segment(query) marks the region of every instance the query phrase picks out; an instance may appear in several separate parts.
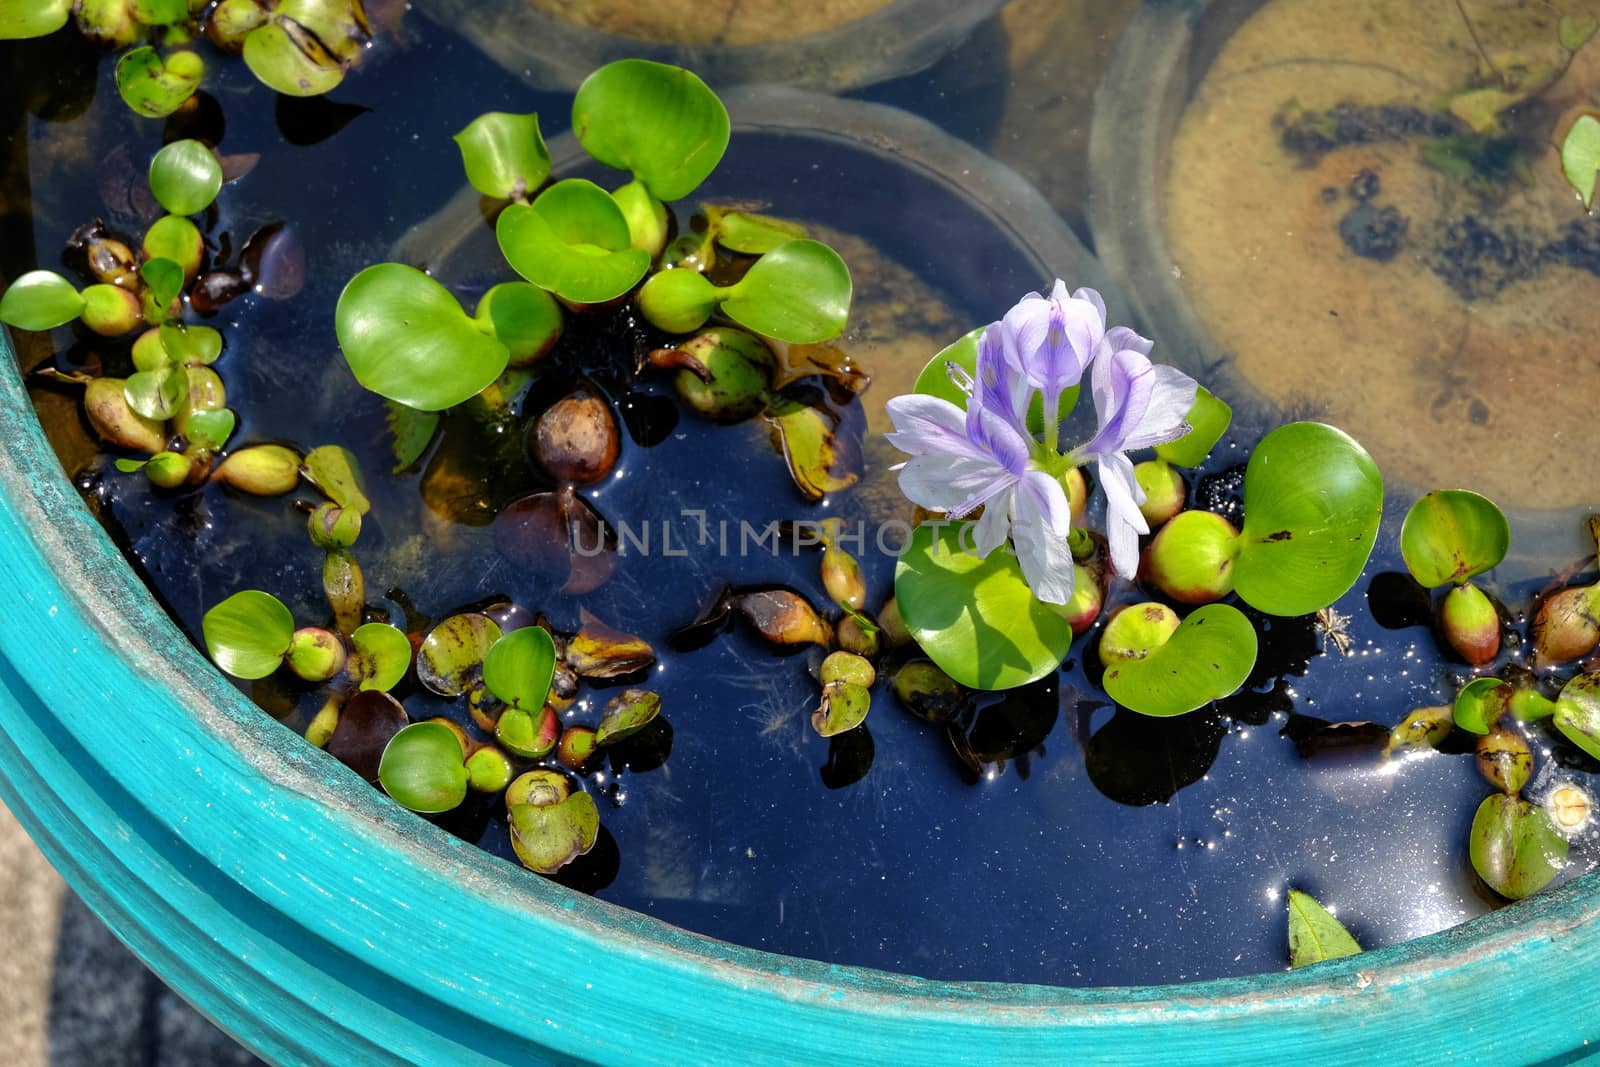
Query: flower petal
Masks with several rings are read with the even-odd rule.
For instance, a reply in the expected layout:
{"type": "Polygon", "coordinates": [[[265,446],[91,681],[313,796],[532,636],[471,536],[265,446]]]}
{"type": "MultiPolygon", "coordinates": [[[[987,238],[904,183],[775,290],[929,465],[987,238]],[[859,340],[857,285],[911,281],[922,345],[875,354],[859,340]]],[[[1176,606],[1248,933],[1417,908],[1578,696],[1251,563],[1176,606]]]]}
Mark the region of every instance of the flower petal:
{"type": "Polygon", "coordinates": [[[1114,570],[1122,577],[1131,579],[1136,576],[1138,565],[1138,536],[1149,533],[1149,527],[1138,507],[1145,496],[1136,479],[1132,462],[1118,451],[1101,457],[1098,463],[1099,479],[1107,501],[1106,531],[1114,570]]]}
{"type": "Polygon", "coordinates": [[[1015,521],[1036,522],[1057,536],[1067,537],[1071,526],[1071,509],[1061,481],[1041,471],[1030,470],[1023,477],[1014,498],[1012,515],[1015,521]]]}
{"type": "Polygon", "coordinates": [[[1186,416],[1193,407],[1198,389],[1197,382],[1176,368],[1165,365],[1155,365],[1153,373],[1153,383],[1146,411],[1137,426],[1133,428],[1124,445],[1128,449],[1148,447],[1174,440],[1188,431],[1186,416]]]}
{"type": "Polygon", "coordinates": [[[1057,535],[1036,522],[1012,523],[1012,539],[1018,561],[1024,577],[1035,595],[1043,603],[1068,604],[1072,597],[1074,578],[1073,560],[1067,538],[1057,535]]]}
{"type": "Polygon", "coordinates": [[[996,494],[986,504],[982,515],[977,519],[973,533],[975,552],[978,557],[984,558],[1006,541],[1010,526],[1009,517],[1015,492],[1014,488],[996,494]]]}
{"type": "Polygon", "coordinates": [[[935,454],[939,455],[980,457],[982,451],[968,439],[966,414],[962,409],[944,399],[923,394],[911,394],[894,397],[887,402],[886,409],[897,431],[886,434],[884,439],[901,451],[913,455],[935,454]]]}
{"type": "Polygon", "coordinates": [[[1081,451],[1086,454],[1100,456],[1125,450],[1128,435],[1139,426],[1148,407],[1154,383],[1153,366],[1145,356],[1133,349],[1113,349],[1103,343],[1097,355],[1093,371],[1092,384],[1099,428],[1095,436],[1081,451]]]}
{"type": "Polygon", "coordinates": [[[998,483],[1012,478],[992,461],[921,454],[910,459],[899,472],[899,484],[903,495],[914,504],[933,511],[952,512],[998,483]]]}
{"type": "MultiPolygon", "coordinates": [[[[1071,293],[1071,298],[1085,301],[1094,306],[1100,319],[1104,321],[1107,314],[1105,303],[1100,293],[1093,288],[1083,287],[1071,293]]],[[[1065,293],[1065,284],[1058,280],[1056,290],[1060,293],[1065,293]]]]}

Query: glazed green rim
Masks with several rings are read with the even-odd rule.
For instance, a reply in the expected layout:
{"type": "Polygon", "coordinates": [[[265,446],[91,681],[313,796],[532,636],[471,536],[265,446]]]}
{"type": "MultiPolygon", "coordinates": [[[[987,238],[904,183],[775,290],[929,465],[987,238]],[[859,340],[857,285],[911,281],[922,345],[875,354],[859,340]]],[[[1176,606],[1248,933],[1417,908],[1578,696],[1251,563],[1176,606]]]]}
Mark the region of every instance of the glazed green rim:
{"type": "MultiPolygon", "coordinates": [[[[1173,986],[1084,989],[940,982],[785,957],[707,939],[541,880],[399,809],[335,761],[259,711],[202,659],[139,581],[68,482],[35,419],[8,343],[0,339],[0,604],[0,794],[76,891],[165,981],[241,1041],[272,1061],[292,1063],[798,1062],[939,1064],[1007,1059],[1280,1064],[1286,1056],[1432,1062],[1444,1055],[1493,1057],[1513,1046],[1528,1062],[1572,1053],[1587,1039],[1592,998],[1583,979],[1600,959],[1600,874],[1440,934],[1299,971],[1173,986]]],[[[971,149],[940,161],[981,163],[985,193],[1011,217],[1066,231],[1036,192],[971,149]]]]}

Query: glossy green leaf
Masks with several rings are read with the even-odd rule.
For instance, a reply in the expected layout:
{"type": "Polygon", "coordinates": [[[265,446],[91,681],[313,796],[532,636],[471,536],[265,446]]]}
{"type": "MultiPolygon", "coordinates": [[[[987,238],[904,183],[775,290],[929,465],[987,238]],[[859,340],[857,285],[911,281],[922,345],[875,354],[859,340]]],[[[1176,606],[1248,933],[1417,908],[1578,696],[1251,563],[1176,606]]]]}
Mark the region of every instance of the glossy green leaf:
{"type": "Polygon", "coordinates": [[[1549,884],[1566,864],[1569,843],[1559,832],[1545,809],[1517,796],[1498,793],[1485,798],[1475,815],[1470,832],[1470,857],[1474,870],[1493,891],[1511,900],[1521,900],[1549,884]]]}
{"type": "Polygon", "coordinates": [[[496,741],[509,752],[525,759],[535,760],[544,758],[556,747],[560,733],[560,725],[553,708],[542,705],[529,710],[519,707],[507,707],[501,712],[494,731],[496,741]]]}
{"type": "Polygon", "coordinates": [[[154,47],[144,46],[125,53],[116,64],[115,80],[120,94],[130,108],[143,116],[160,118],[171,114],[193,95],[204,75],[204,62],[192,51],[177,51],[163,59],[154,47]]]}
{"type": "Polygon", "coordinates": [[[146,232],[141,248],[146,259],[169,259],[180,264],[184,269],[187,278],[197,274],[205,251],[201,233],[191,220],[182,216],[169,214],[161,217],[146,232]]]}
{"type": "Polygon", "coordinates": [[[379,781],[386,793],[407,809],[422,813],[439,813],[454,809],[466,799],[468,776],[460,741],[449,727],[437,722],[420,722],[408,725],[391,738],[383,751],[378,770],[379,781]]]}
{"type": "Polygon", "coordinates": [[[551,158],[541,133],[537,114],[518,115],[501,112],[489,112],[477,118],[453,138],[461,152],[468,182],[484,196],[499,199],[524,199],[538,189],[550,174],[551,158]]]}
{"type": "Polygon", "coordinates": [[[245,40],[243,55],[246,64],[259,80],[278,92],[291,96],[305,97],[324,94],[337,86],[344,77],[344,69],[338,57],[329,52],[323,40],[299,21],[280,14],[273,21],[250,32],[245,40]]]}
{"type": "Polygon", "coordinates": [[[0,0],[0,40],[29,39],[48,35],[62,28],[70,16],[73,0],[0,0]]]}
{"type": "Polygon", "coordinates": [[[366,267],[347,284],[337,304],[335,322],[338,340],[354,376],[365,388],[388,399],[421,411],[436,411],[457,405],[486,388],[504,371],[510,358],[506,346],[483,330],[464,312],[450,291],[417,269],[394,262],[366,267]]]}
{"type": "Polygon", "coordinates": [[[706,211],[715,241],[729,249],[743,254],[761,255],[771,251],[787,241],[808,236],[806,227],[794,221],[738,211],[728,211],[707,206],[706,211]]]}
{"type": "Polygon", "coordinates": [[[350,639],[354,652],[350,671],[359,678],[359,688],[363,690],[389,691],[402,681],[411,664],[412,646],[406,634],[394,626],[384,623],[365,623],[353,632],[350,639]]]}
{"type": "Polygon", "coordinates": [[[569,301],[582,304],[604,303],[630,291],[650,268],[650,253],[634,247],[625,216],[614,200],[601,188],[583,179],[567,179],[547,188],[532,204],[512,204],[501,213],[496,225],[497,240],[508,262],[524,279],[569,301]]]}
{"type": "Polygon", "coordinates": [[[717,287],[697,270],[681,267],[662,270],[652,275],[641,288],[638,297],[638,306],[649,322],[659,329],[669,333],[687,334],[696,331],[710,319],[727,290],[717,287]]]}
{"type": "Polygon", "coordinates": [[[1002,548],[981,559],[962,548],[962,530],[972,524],[956,523],[947,525],[923,524],[916,529],[895,570],[895,595],[904,625],[925,652],[951,678],[968,688],[988,690],[1010,689],[1036,680],[1058,668],[1074,639],[1070,625],[1062,615],[1035,599],[1013,554],[1002,548]]]}
{"type": "Polygon", "coordinates": [[[140,472],[148,465],[148,461],[139,461],[123,458],[119,458],[114,461],[115,468],[121,473],[130,474],[140,472]]]}
{"type": "Polygon", "coordinates": [[[1600,760],[1600,672],[1588,672],[1574,677],[1565,684],[1556,703],[1551,722],[1563,735],[1592,757],[1600,760]]]}
{"type": "Polygon", "coordinates": [[[485,658],[494,644],[502,638],[500,628],[488,617],[473,611],[449,616],[434,626],[423,640],[417,655],[417,671],[419,682],[432,692],[449,697],[459,696],[474,688],[482,680],[485,658]]]}
{"type": "Polygon", "coordinates": [[[540,710],[548,697],[557,657],[554,641],[550,633],[541,626],[527,626],[504,635],[490,648],[483,662],[483,679],[490,692],[508,705],[532,712],[540,710]]]}
{"type": "Polygon", "coordinates": [[[543,806],[531,804],[510,804],[508,814],[513,850],[524,865],[538,873],[552,874],[593,847],[599,831],[598,812],[590,795],[580,791],[571,794],[559,803],[543,806]]]}
{"type": "Polygon", "coordinates": [[[592,157],[608,165],[630,172],[660,200],[673,201],[691,194],[716,167],[727,147],[730,130],[729,117],[719,98],[694,74],[683,69],[640,59],[625,59],[605,65],[588,76],[578,90],[573,104],[572,127],[578,140],[592,157]]]}
{"type": "Polygon", "coordinates": [[[159,334],[162,347],[171,360],[185,366],[207,366],[220,357],[223,345],[223,337],[219,331],[211,327],[169,322],[160,325],[159,334]]]}
{"type": "MultiPolygon", "coordinates": [[[[914,385],[914,392],[938,397],[964,408],[968,399],[951,377],[947,364],[953,363],[975,378],[979,341],[986,328],[980,327],[970,331],[935,355],[922,369],[914,385]]],[[[1032,398],[1027,418],[1027,428],[1034,434],[1042,433],[1044,424],[1042,398],[1036,394],[1032,398]]],[[[1075,385],[1063,391],[1059,402],[1058,417],[1064,421],[1074,410],[1080,395],[1080,387],[1075,385]]]]}
{"type": "Polygon", "coordinates": [[[1361,947],[1341,923],[1310,895],[1291,888],[1288,892],[1288,936],[1291,968],[1297,968],[1324,961],[1356,955],[1362,951],[1361,947]]]}
{"type": "Polygon", "coordinates": [[[189,15],[188,0],[131,0],[130,6],[133,17],[139,22],[147,26],[166,26],[185,20],[189,15]]]}
{"type": "Polygon", "coordinates": [[[1231,424],[1232,410],[1230,406],[1202,386],[1198,388],[1195,401],[1185,419],[1191,428],[1188,433],[1174,441],[1157,446],[1155,450],[1159,457],[1178,467],[1195,468],[1203,464],[1231,424]]]}
{"type": "Polygon", "coordinates": [[[201,448],[219,450],[223,448],[236,427],[236,416],[229,408],[192,412],[183,423],[183,433],[190,443],[201,448]]]}
{"type": "Polygon", "coordinates": [[[1166,717],[1188,713],[1239,691],[1257,661],[1258,641],[1254,628],[1241,612],[1227,604],[1211,604],[1201,607],[1184,619],[1170,638],[1143,658],[1122,661],[1107,667],[1102,687],[1118,704],[1145,715],[1166,717]]]}
{"type": "Polygon", "coordinates": [[[1510,527],[1505,515],[1488,499],[1476,493],[1463,490],[1439,490],[1424,495],[1408,510],[1400,535],[1401,553],[1413,577],[1425,587],[1432,588],[1451,582],[1462,582],[1496,566],[1504,559],[1510,543],[1510,527]]]}
{"type": "Polygon", "coordinates": [[[812,714],[811,723],[815,732],[821,737],[830,738],[856,728],[864,722],[870,710],[871,693],[868,687],[846,681],[835,681],[824,685],[819,705],[812,714]]]}
{"type": "Polygon", "coordinates": [[[543,288],[524,282],[508,282],[491,287],[480,300],[475,316],[480,323],[487,321],[495,336],[508,349],[512,366],[527,363],[546,352],[560,336],[564,322],[560,306],[543,288]]]}
{"type": "Polygon", "coordinates": [[[159,422],[174,418],[187,394],[187,376],[181,367],[168,366],[151,371],[138,371],[128,377],[124,385],[124,397],[129,407],[139,415],[159,422]]]}
{"type": "Polygon", "coordinates": [[[1600,118],[1590,114],[1580,115],[1568,131],[1561,148],[1561,160],[1564,176],[1583,201],[1585,208],[1593,207],[1597,175],[1600,174],[1600,118]]]}
{"type": "Polygon", "coordinates": [[[232,595],[206,612],[202,621],[202,631],[210,657],[226,673],[242,679],[251,680],[266,677],[277,669],[290,646],[295,628],[292,614],[277,598],[259,590],[245,590],[232,595]]]}
{"type": "Polygon", "coordinates": [[[1244,488],[1245,521],[1234,571],[1234,588],[1243,601],[1268,614],[1290,616],[1309,614],[1332,604],[1354,585],[1373,549],[1382,513],[1383,481],[1375,462],[1357,442],[1341,431],[1320,423],[1298,422],[1280,427],[1263,437],[1247,464],[1244,488]]]}
{"type": "Polygon", "coordinates": [[[167,144],[155,154],[149,168],[149,185],[156,199],[167,211],[176,216],[190,216],[205,210],[214,201],[223,181],[222,168],[214,152],[199,140],[187,139],[167,144]]]}
{"type": "Polygon", "coordinates": [[[182,292],[185,279],[182,267],[174,261],[165,259],[154,259],[143,264],[140,268],[141,277],[149,288],[151,297],[158,306],[164,308],[175,300],[182,292]]]}
{"type": "Polygon", "coordinates": [[[304,459],[304,472],[307,478],[335,504],[364,515],[370,510],[370,502],[364,491],[364,483],[356,457],[348,449],[334,445],[324,445],[310,451],[304,459]]]}
{"type": "Polygon", "coordinates": [[[806,238],[788,241],[758,259],[739,282],[730,287],[730,295],[723,300],[722,310],[729,318],[759,334],[794,343],[815,343],[839,336],[846,326],[852,295],[852,280],[844,262],[829,246],[806,238]]]}
{"type": "Polygon", "coordinates": [[[1478,678],[1464,686],[1457,696],[1452,709],[1452,716],[1456,726],[1478,735],[1486,735],[1498,722],[1506,710],[1514,691],[1509,684],[1494,678],[1478,678]]]}
{"type": "Polygon", "coordinates": [[[84,298],[72,284],[59,274],[44,270],[35,270],[19,276],[0,298],[0,321],[20,329],[38,331],[48,330],[71,321],[84,309],[84,298]]]}
{"type": "Polygon", "coordinates": [[[653,692],[640,689],[628,689],[608,702],[595,734],[594,743],[596,747],[612,744],[632,736],[655,719],[659,713],[661,702],[660,696],[653,692]]]}
{"type": "Polygon", "coordinates": [[[435,411],[420,411],[393,400],[385,400],[386,420],[391,436],[391,452],[395,461],[392,472],[399,473],[414,465],[423,455],[436,434],[440,421],[440,414],[435,411]]]}

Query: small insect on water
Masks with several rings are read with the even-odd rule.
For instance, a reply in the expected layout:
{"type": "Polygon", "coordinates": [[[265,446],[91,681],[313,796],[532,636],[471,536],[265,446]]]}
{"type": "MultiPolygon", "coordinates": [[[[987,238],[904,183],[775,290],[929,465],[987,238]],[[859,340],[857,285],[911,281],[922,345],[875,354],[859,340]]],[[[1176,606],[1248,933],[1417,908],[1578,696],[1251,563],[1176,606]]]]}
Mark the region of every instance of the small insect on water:
{"type": "Polygon", "coordinates": [[[1352,647],[1352,639],[1347,630],[1352,618],[1326,606],[1315,613],[1314,624],[1316,630],[1323,640],[1324,652],[1330,646],[1341,655],[1349,655],[1352,647]]]}

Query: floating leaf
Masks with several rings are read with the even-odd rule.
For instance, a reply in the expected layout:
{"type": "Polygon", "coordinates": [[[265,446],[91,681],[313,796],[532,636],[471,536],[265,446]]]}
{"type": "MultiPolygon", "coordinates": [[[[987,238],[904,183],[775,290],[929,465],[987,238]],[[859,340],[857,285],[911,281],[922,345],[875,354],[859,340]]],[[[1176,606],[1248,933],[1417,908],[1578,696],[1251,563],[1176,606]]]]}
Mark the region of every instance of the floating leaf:
{"type": "Polygon", "coordinates": [[[45,270],[35,270],[19,276],[0,298],[0,321],[23,330],[44,331],[70,322],[82,312],[85,302],[76,288],[61,275],[45,270]]]}
{"type": "Polygon", "coordinates": [[[1494,794],[1485,799],[1475,815],[1470,832],[1470,857],[1474,870],[1493,891],[1511,900],[1522,899],[1549,884],[1566,864],[1569,843],[1559,832],[1544,808],[1516,796],[1494,794]]]}
{"type": "Polygon", "coordinates": [[[568,640],[565,652],[566,664],[581,677],[600,679],[623,677],[647,668],[655,661],[654,650],[648,642],[637,636],[614,629],[584,609],[580,609],[582,622],[579,632],[568,640]]]}
{"type": "Polygon", "coordinates": [[[224,446],[236,427],[236,416],[230,409],[221,409],[193,412],[183,422],[183,433],[191,444],[203,449],[220,450],[224,446]]]}
{"type": "Polygon", "coordinates": [[[840,417],[824,405],[822,395],[813,391],[790,389],[769,406],[766,415],[778,438],[785,460],[795,484],[809,500],[817,500],[855,485],[861,477],[862,463],[858,441],[851,435],[841,431],[840,417]]]}
{"type": "Polygon", "coordinates": [[[1494,727],[1506,710],[1514,691],[1508,683],[1492,678],[1478,678],[1466,685],[1458,694],[1453,706],[1453,718],[1456,725],[1474,734],[1485,735],[1494,727]]]}
{"type": "Polygon", "coordinates": [[[504,635],[488,650],[483,662],[483,681],[490,691],[507,705],[532,713],[542,708],[548,696],[556,662],[556,648],[551,634],[541,626],[529,626],[504,635]]]}
{"type": "Polygon", "coordinates": [[[136,112],[147,117],[161,118],[171,114],[193,95],[204,74],[204,62],[192,51],[177,51],[164,60],[154,47],[145,46],[126,52],[117,63],[115,77],[119,92],[126,104],[136,112]]]}
{"type": "Polygon", "coordinates": [[[505,370],[510,357],[506,346],[479,327],[444,287],[417,269],[394,262],[367,267],[348,283],[338,301],[335,324],[339,343],[354,375],[365,388],[395,402],[423,411],[437,411],[457,405],[486,388],[505,370]]]}
{"type": "Polygon", "coordinates": [[[1143,657],[1109,664],[1102,683],[1108,695],[1119,704],[1142,714],[1164,717],[1187,713],[1237,692],[1249,676],[1257,659],[1258,640],[1253,626],[1239,610],[1223,603],[1200,607],[1181,622],[1168,640],[1143,657]]]}
{"type": "Polygon", "coordinates": [[[344,68],[338,57],[330,52],[320,37],[299,21],[280,13],[273,21],[250,32],[244,42],[243,59],[258,79],[279,93],[294,97],[317,96],[332,90],[343,80],[344,68]]]}
{"type": "Polygon", "coordinates": [[[46,36],[62,28],[69,19],[74,0],[0,0],[0,40],[27,39],[46,36]]]}
{"type": "Polygon", "coordinates": [[[1244,488],[1244,525],[1234,569],[1234,589],[1247,604],[1271,615],[1296,616],[1313,613],[1336,602],[1358,579],[1374,546],[1382,512],[1384,483],[1375,463],[1360,445],[1343,432],[1323,424],[1302,422],[1287,424],[1267,434],[1253,452],[1247,466],[1244,488]]]}
{"type": "Polygon", "coordinates": [[[148,26],[167,26],[185,19],[189,14],[188,0],[131,0],[130,6],[132,15],[138,22],[148,26]]]}
{"type": "MultiPolygon", "coordinates": [[[[341,710],[338,723],[324,747],[327,752],[345,764],[368,782],[379,782],[382,758],[391,740],[409,725],[409,719],[403,706],[389,694],[373,690],[359,692],[349,700],[341,710]]],[[[461,757],[457,744],[457,760],[461,757]]]]}
{"type": "Polygon", "coordinates": [[[494,286],[484,294],[476,310],[476,318],[481,322],[487,320],[495,336],[509,349],[511,366],[524,366],[532,363],[547,352],[559,339],[564,321],[560,307],[546,290],[525,282],[510,282],[494,286]]]}
{"type": "Polygon", "coordinates": [[[1565,684],[1557,701],[1551,720],[1553,725],[1567,738],[1592,757],[1600,760],[1600,672],[1590,672],[1575,676],[1565,684]]]}
{"type": "Polygon", "coordinates": [[[172,260],[162,259],[155,259],[146,262],[140,268],[140,275],[150,290],[150,296],[158,307],[164,309],[179,297],[182,291],[185,279],[182,266],[172,260]]]}
{"type": "Polygon", "coordinates": [[[1310,895],[1291,888],[1288,892],[1288,936],[1291,968],[1297,968],[1324,961],[1356,955],[1363,951],[1361,947],[1341,923],[1310,895]]]}
{"type": "Polygon", "coordinates": [[[221,333],[214,328],[167,321],[159,327],[159,336],[163,350],[174,362],[189,366],[204,366],[212,363],[221,355],[223,340],[221,333]]]}
{"type": "Polygon", "coordinates": [[[156,370],[135,372],[125,381],[124,394],[128,407],[141,416],[156,421],[164,421],[176,415],[187,393],[187,376],[181,367],[164,367],[156,370]]]}
{"type": "Polygon", "coordinates": [[[722,311],[734,321],[760,334],[794,343],[814,343],[837,337],[845,330],[852,294],[851,274],[841,258],[827,245],[808,239],[789,240],[761,257],[738,282],[729,288],[729,294],[722,302],[722,311]]]}
{"type": "Polygon", "coordinates": [[[409,725],[395,734],[384,749],[379,765],[378,778],[385,792],[403,806],[413,811],[424,813],[438,813],[456,809],[465,799],[468,786],[468,775],[460,742],[452,729],[438,722],[421,722],[409,725]]]}
{"type": "Polygon", "coordinates": [[[989,690],[1008,689],[1037,680],[1058,668],[1074,639],[1071,626],[1063,616],[1035,598],[1013,553],[999,549],[981,559],[962,545],[970,545],[969,523],[919,525],[896,566],[895,597],[905,626],[930,658],[955,681],[969,688],[989,690]]]}
{"type": "Polygon", "coordinates": [[[364,515],[370,510],[370,502],[365,493],[357,459],[348,449],[333,445],[324,445],[307,452],[304,462],[304,472],[307,478],[335,504],[364,515]]]}
{"type": "Polygon", "coordinates": [[[453,138],[460,149],[468,181],[482,195],[497,199],[524,199],[542,185],[550,173],[551,157],[541,134],[537,114],[518,115],[501,112],[489,112],[477,118],[453,138]]]}
{"type": "Polygon", "coordinates": [[[1560,40],[1563,47],[1570,51],[1576,51],[1589,41],[1600,26],[1600,21],[1593,17],[1577,17],[1570,15],[1563,15],[1560,20],[1558,30],[1560,40]]]}
{"type": "Polygon", "coordinates": [[[117,470],[122,473],[129,474],[136,473],[144,469],[148,465],[148,461],[138,461],[122,458],[114,460],[114,465],[117,470]]]}
{"type": "Polygon", "coordinates": [[[1412,748],[1435,747],[1449,735],[1454,724],[1453,709],[1449,706],[1433,706],[1415,709],[1391,730],[1384,755],[1390,755],[1399,750],[1412,748]]]}
{"type": "Polygon", "coordinates": [[[625,59],[605,65],[588,76],[578,90],[573,105],[572,126],[577,139],[591,156],[603,163],[632,173],[657,199],[670,202],[691,194],[714,170],[726,150],[730,132],[729,117],[719,98],[695,75],[683,69],[640,59],[625,59]]]}
{"type": "Polygon", "coordinates": [[[404,677],[412,662],[412,645],[404,632],[386,623],[375,622],[364,624],[354,630],[350,638],[354,653],[350,669],[352,674],[359,678],[359,689],[386,691],[393,689],[404,677]]]}
{"type": "Polygon", "coordinates": [[[611,196],[590,181],[569,178],[546,189],[532,204],[512,204],[501,213],[496,225],[497,240],[509,264],[526,280],[575,304],[605,303],[630,291],[650,268],[650,253],[634,247],[626,218],[611,196]]]}
{"type": "Polygon", "coordinates": [[[1231,423],[1232,415],[1231,407],[1202,386],[1198,388],[1195,401],[1185,419],[1191,429],[1176,440],[1157,446],[1155,452],[1162,459],[1178,467],[1195,468],[1203,464],[1231,423]]]}
{"type": "Polygon", "coordinates": [[[720,608],[725,616],[726,609],[736,610],[752,624],[765,640],[775,645],[786,646],[813,644],[826,647],[831,643],[833,635],[830,627],[805,598],[785,588],[752,591],[725,598],[710,611],[714,617],[720,608]]]}
{"type": "Polygon", "coordinates": [[[391,451],[395,461],[392,473],[398,473],[409,468],[419,461],[436,434],[441,418],[437,411],[420,411],[393,400],[385,400],[386,419],[391,435],[391,451]]]}
{"type": "Polygon", "coordinates": [[[186,139],[167,144],[155,154],[150,165],[148,178],[151,190],[157,201],[174,216],[190,216],[205,210],[215,199],[223,180],[222,170],[215,154],[208,146],[198,140],[186,139]]]}
{"type": "Polygon", "coordinates": [[[706,211],[715,240],[728,249],[744,254],[761,255],[771,251],[787,241],[808,236],[807,228],[794,221],[738,211],[729,211],[708,207],[706,211]]]}
{"type": "Polygon", "coordinates": [[[183,268],[186,280],[193,280],[197,275],[205,254],[204,241],[198,228],[187,218],[171,214],[160,217],[146,232],[142,245],[145,260],[168,259],[177,263],[183,268]]]}
{"type": "Polygon", "coordinates": [[[263,678],[277,670],[292,641],[295,628],[292,614],[277,598],[259,590],[246,590],[234,594],[207,611],[202,619],[202,631],[210,657],[225,672],[235,677],[248,680],[263,678]]]}
{"type": "Polygon", "coordinates": [[[810,717],[813,729],[821,737],[830,738],[856,728],[864,722],[870,709],[871,693],[869,688],[847,681],[835,681],[824,684],[820,704],[810,717]]]}
{"type": "Polygon", "coordinates": [[[1451,582],[1463,582],[1498,565],[1505,557],[1510,541],[1509,523],[1498,507],[1482,495],[1464,490],[1440,490],[1423,495],[1408,511],[1400,535],[1401,552],[1410,572],[1424,586],[1431,588],[1451,582]]]}
{"type": "Polygon", "coordinates": [[[597,728],[594,743],[598,747],[616,743],[637,733],[656,718],[660,710],[661,698],[657,693],[640,689],[628,689],[609,701],[597,728]]]}
{"type": "Polygon", "coordinates": [[[593,848],[599,829],[598,812],[590,795],[581,791],[572,794],[557,803],[545,806],[530,804],[513,804],[508,807],[511,842],[515,853],[523,864],[537,873],[551,874],[593,848]]]}
{"type": "Polygon", "coordinates": [[[1561,160],[1564,176],[1580,197],[1586,209],[1593,206],[1597,176],[1600,172],[1600,118],[1590,114],[1583,114],[1573,123],[1562,143],[1561,160]]]}
{"type": "Polygon", "coordinates": [[[502,638],[499,627],[485,616],[477,613],[463,613],[447,617],[435,626],[423,640],[417,655],[418,680],[430,691],[446,697],[460,696],[481,682],[485,658],[494,644],[502,638]]]}

